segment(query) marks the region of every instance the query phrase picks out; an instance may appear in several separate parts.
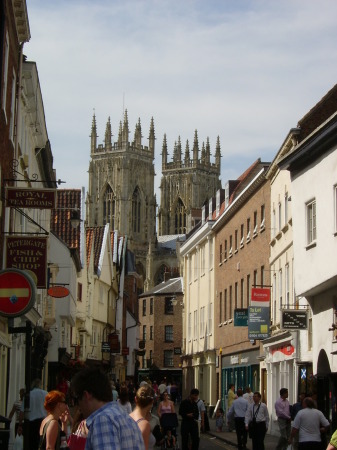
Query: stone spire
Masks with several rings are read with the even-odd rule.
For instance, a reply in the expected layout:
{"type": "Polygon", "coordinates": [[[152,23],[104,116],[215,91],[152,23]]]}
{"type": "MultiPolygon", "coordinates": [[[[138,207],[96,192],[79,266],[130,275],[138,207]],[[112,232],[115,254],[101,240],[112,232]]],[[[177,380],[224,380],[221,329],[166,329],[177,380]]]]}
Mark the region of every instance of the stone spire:
{"type": "Polygon", "coordinates": [[[151,153],[153,158],[154,158],[155,150],[155,137],[154,120],[152,116],[151,120],[149,136],[149,149],[151,153]]]}
{"type": "Polygon", "coordinates": [[[206,160],[206,156],[205,145],[203,141],[202,145],[201,156],[201,164],[204,164],[205,166],[206,160]]]}
{"type": "Polygon", "coordinates": [[[123,126],[122,131],[122,137],[123,143],[127,144],[129,140],[129,129],[128,118],[127,109],[125,110],[123,126]]]}
{"type": "Polygon", "coordinates": [[[205,163],[208,167],[210,164],[210,158],[211,154],[210,149],[209,137],[207,137],[206,144],[206,150],[205,159],[205,163]]]}
{"type": "Polygon", "coordinates": [[[91,133],[90,138],[91,136],[91,153],[93,153],[96,151],[97,145],[97,130],[95,113],[94,113],[92,121],[91,133]]]}
{"type": "Polygon", "coordinates": [[[193,149],[193,164],[196,165],[197,165],[199,156],[199,152],[198,135],[197,130],[195,130],[194,140],[193,149]]]}
{"type": "Polygon", "coordinates": [[[111,126],[110,117],[109,115],[108,121],[106,125],[105,138],[105,151],[111,151],[112,149],[112,140],[111,142],[112,133],[111,126]]]}
{"type": "Polygon", "coordinates": [[[122,122],[121,120],[119,125],[118,140],[118,146],[121,147],[122,143],[122,135],[123,131],[122,126],[122,122]]]}
{"type": "Polygon", "coordinates": [[[187,139],[186,143],[185,152],[185,164],[188,165],[190,161],[190,155],[189,142],[187,139]]]}
{"type": "Polygon", "coordinates": [[[216,167],[218,168],[218,172],[220,176],[221,160],[221,154],[220,143],[220,139],[218,135],[216,145],[215,161],[216,167]]]}
{"type": "Polygon", "coordinates": [[[139,117],[138,122],[136,125],[134,137],[134,141],[136,148],[141,148],[141,141],[142,137],[141,124],[140,119],[139,117]]]}
{"type": "Polygon", "coordinates": [[[162,169],[165,169],[167,162],[167,154],[168,156],[167,147],[167,138],[165,133],[164,135],[162,149],[162,169]]]}

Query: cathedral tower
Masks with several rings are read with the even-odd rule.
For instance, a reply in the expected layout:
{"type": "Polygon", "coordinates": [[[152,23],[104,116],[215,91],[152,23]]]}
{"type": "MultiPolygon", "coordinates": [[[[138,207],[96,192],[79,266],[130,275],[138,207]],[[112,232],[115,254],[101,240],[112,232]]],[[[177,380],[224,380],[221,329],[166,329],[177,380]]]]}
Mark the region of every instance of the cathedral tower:
{"type": "Polygon", "coordinates": [[[164,137],[162,152],[162,163],[161,196],[160,207],[158,217],[158,236],[182,234],[188,233],[194,226],[196,221],[201,218],[200,212],[202,207],[210,198],[215,197],[217,189],[221,188],[220,173],[221,158],[220,143],[219,136],[217,139],[215,151],[215,162],[211,163],[211,155],[209,139],[207,137],[206,144],[202,143],[201,155],[199,159],[199,146],[197,129],[195,132],[192,152],[190,152],[189,142],[187,140],[183,158],[180,136],[174,146],[172,162],[168,162],[168,152],[166,134],[164,137]]]}
{"type": "Polygon", "coordinates": [[[97,137],[96,116],[93,117],[91,132],[91,159],[89,167],[89,185],[86,203],[86,218],[88,226],[104,225],[109,222],[112,230],[117,230],[122,234],[127,235],[129,249],[135,253],[138,274],[142,274],[145,281],[146,260],[149,244],[155,241],[156,235],[156,198],[154,194],[154,177],[155,135],[153,118],[150,122],[149,146],[142,146],[142,132],[140,118],[136,124],[133,142],[129,142],[129,127],[127,111],[125,111],[123,120],[120,124],[116,143],[112,141],[112,128],[109,117],[106,127],[104,143],[97,145],[97,137]]]}

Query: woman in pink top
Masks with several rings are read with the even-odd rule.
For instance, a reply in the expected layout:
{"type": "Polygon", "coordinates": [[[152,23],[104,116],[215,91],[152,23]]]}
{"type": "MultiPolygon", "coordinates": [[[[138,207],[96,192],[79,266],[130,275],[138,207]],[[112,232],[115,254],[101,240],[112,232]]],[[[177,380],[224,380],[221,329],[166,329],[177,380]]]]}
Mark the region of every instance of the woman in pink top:
{"type": "Polygon", "coordinates": [[[159,418],[161,419],[162,415],[168,413],[175,413],[174,403],[170,400],[167,392],[166,390],[163,394],[163,399],[159,404],[157,412],[159,418]]]}

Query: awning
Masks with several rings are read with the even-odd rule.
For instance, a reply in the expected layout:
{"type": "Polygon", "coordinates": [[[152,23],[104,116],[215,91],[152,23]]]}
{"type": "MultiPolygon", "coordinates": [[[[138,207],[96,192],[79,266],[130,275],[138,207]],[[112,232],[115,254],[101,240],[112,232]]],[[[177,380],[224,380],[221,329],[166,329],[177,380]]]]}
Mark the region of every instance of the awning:
{"type": "Polygon", "coordinates": [[[11,348],[11,345],[9,341],[4,335],[0,333],[0,346],[4,346],[10,348],[11,348]]]}

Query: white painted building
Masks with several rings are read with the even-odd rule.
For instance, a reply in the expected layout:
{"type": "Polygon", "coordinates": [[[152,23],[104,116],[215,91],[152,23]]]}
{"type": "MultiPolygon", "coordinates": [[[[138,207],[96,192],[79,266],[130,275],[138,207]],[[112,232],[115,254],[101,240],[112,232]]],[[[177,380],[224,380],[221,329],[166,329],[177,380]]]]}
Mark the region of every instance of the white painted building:
{"type": "Polygon", "coordinates": [[[312,350],[313,370],[316,382],[314,386],[317,397],[318,408],[333,422],[332,429],[336,428],[336,418],[333,406],[336,402],[337,374],[337,266],[336,261],[337,241],[337,126],[337,85],[298,123],[302,130],[309,129],[304,139],[280,163],[281,168],[288,169],[291,175],[292,191],[293,233],[295,264],[295,283],[297,296],[306,299],[312,308],[312,329],[313,333],[312,350]]]}

